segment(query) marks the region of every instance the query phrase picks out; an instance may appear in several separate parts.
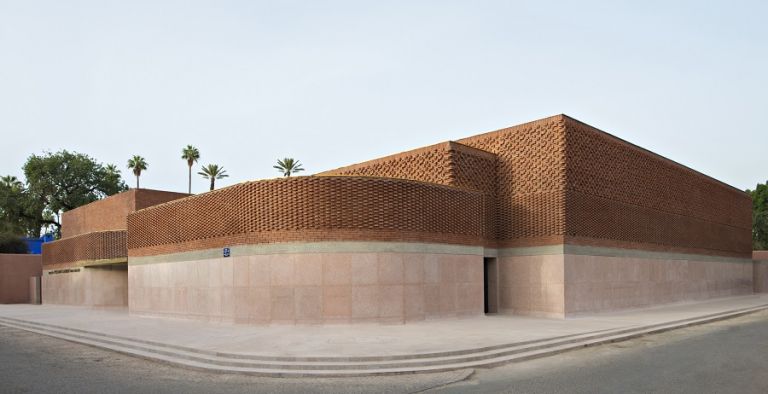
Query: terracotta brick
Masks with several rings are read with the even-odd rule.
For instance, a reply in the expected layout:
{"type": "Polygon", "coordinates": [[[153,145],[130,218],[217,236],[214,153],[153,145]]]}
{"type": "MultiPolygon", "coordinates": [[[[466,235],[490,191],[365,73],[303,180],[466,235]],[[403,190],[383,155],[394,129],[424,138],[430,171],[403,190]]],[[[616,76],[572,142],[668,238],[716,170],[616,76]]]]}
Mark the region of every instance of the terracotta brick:
{"type": "Polygon", "coordinates": [[[399,179],[352,177],[295,177],[244,183],[142,210],[128,216],[128,243],[130,256],[145,256],[245,244],[278,242],[352,240],[384,241],[436,242],[478,245],[483,244],[483,230],[484,200],[481,192],[471,190],[399,179]]]}
{"type": "Polygon", "coordinates": [[[146,189],[131,189],[126,191],[95,202],[64,212],[62,216],[62,238],[69,238],[78,235],[101,231],[126,230],[127,226],[126,219],[128,214],[140,209],[174,200],[188,196],[188,194],[146,189]]]}

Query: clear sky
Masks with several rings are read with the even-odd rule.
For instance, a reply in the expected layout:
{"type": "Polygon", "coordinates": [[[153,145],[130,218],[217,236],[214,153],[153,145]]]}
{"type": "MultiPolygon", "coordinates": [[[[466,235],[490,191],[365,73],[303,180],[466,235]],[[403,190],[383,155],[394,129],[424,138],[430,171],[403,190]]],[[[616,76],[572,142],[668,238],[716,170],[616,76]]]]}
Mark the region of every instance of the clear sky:
{"type": "MultiPolygon", "coordinates": [[[[768,90],[768,1],[726,1],[392,1],[44,1],[0,0],[0,174],[22,175],[20,168],[29,154],[66,149],[88,154],[102,162],[119,164],[129,185],[136,184],[125,165],[131,154],[144,155],[150,166],[142,176],[142,187],[186,192],[187,166],[180,158],[181,147],[192,143],[202,151],[201,164],[222,164],[231,176],[220,185],[278,176],[272,166],[278,157],[295,157],[302,161],[309,174],[397,152],[564,113],[742,189],[768,180],[768,129],[765,118],[768,90]]],[[[193,192],[205,191],[208,182],[195,175],[193,192]]]]}

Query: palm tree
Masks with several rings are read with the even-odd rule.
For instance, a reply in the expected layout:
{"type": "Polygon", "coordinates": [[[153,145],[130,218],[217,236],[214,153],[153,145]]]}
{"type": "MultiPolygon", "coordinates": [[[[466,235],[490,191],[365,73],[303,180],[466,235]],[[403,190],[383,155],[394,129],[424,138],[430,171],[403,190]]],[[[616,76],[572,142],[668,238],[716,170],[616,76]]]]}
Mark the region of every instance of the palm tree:
{"type": "Polygon", "coordinates": [[[136,186],[137,190],[140,186],[139,179],[142,171],[147,169],[148,164],[142,156],[135,155],[130,159],[129,159],[127,164],[127,168],[132,169],[133,173],[136,177],[137,182],[136,186]]]}
{"type": "Polygon", "coordinates": [[[19,190],[23,187],[23,183],[15,176],[8,175],[6,176],[0,177],[0,185],[10,188],[10,189],[19,190]]]}
{"type": "Polygon", "coordinates": [[[279,158],[276,165],[272,167],[276,169],[280,172],[286,177],[290,177],[292,173],[303,171],[302,165],[299,161],[292,158],[285,158],[281,160],[279,158]]]}
{"type": "Polygon", "coordinates": [[[115,174],[119,175],[120,174],[120,170],[118,169],[116,165],[112,164],[108,164],[105,166],[105,170],[110,174],[115,174]]]}
{"type": "Polygon", "coordinates": [[[210,179],[210,190],[214,190],[215,184],[215,180],[224,178],[229,176],[223,168],[215,164],[208,164],[207,166],[203,166],[201,171],[197,173],[205,179],[210,179]]]}
{"type": "Polygon", "coordinates": [[[192,145],[188,145],[182,150],[182,154],[181,158],[187,161],[189,172],[189,184],[188,193],[191,194],[191,170],[193,165],[197,162],[200,157],[200,153],[198,149],[192,145]]]}

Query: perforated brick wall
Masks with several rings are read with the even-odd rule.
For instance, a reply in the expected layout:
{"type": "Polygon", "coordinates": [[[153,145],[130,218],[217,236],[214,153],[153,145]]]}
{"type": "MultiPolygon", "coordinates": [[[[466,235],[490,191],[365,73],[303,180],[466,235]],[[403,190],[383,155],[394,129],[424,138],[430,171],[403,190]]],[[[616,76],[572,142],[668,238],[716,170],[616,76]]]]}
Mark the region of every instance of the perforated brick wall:
{"type": "Polygon", "coordinates": [[[496,239],[496,168],[497,162],[495,154],[451,141],[442,143],[377,159],[317,174],[321,176],[365,176],[399,178],[439,184],[483,192],[484,209],[484,245],[493,246],[496,239]]]}
{"type": "Polygon", "coordinates": [[[524,246],[562,242],[565,232],[565,127],[563,118],[558,116],[500,130],[453,142],[443,143],[366,162],[320,174],[363,174],[373,176],[386,176],[427,181],[475,189],[484,192],[491,203],[487,210],[486,232],[489,236],[485,243],[489,246],[524,246]],[[447,162],[449,167],[441,167],[447,162]]]}
{"type": "Polygon", "coordinates": [[[126,230],[126,219],[128,214],[136,210],[188,196],[187,194],[145,189],[132,189],[62,213],[62,238],[66,238],[97,231],[120,230],[126,230]]]}
{"type": "Polygon", "coordinates": [[[72,266],[78,263],[125,258],[127,257],[127,249],[126,244],[127,238],[125,229],[124,230],[108,231],[88,233],[43,244],[43,264],[45,269],[52,269],[72,266]]]}
{"type": "Polygon", "coordinates": [[[146,189],[130,189],[135,193],[134,204],[134,208],[131,212],[153,206],[186,197],[191,196],[186,193],[181,193],[158,190],[146,189]]]}
{"type": "Polygon", "coordinates": [[[127,238],[126,234],[128,214],[136,210],[185,197],[187,194],[145,189],[132,189],[66,212],[62,215],[62,239],[51,243],[44,244],[42,254],[43,262],[48,269],[60,267],[67,267],[88,261],[119,259],[123,258],[127,259],[127,238]]]}
{"type": "Polygon", "coordinates": [[[244,183],[139,211],[128,216],[128,247],[130,256],[153,255],[241,244],[299,241],[343,240],[443,242],[479,246],[484,238],[484,198],[481,192],[406,180],[381,178],[324,176],[320,177],[295,177],[244,183]]]}
{"type": "Polygon", "coordinates": [[[565,234],[565,125],[562,117],[556,116],[459,140],[458,142],[484,151],[496,154],[496,208],[495,225],[497,233],[496,239],[498,247],[530,246],[561,243],[565,234]]]}
{"type": "MultiPolygon", "coordinates": [[[[578,121],[565,117],[567,132],[567,192],[566,196],[567,236],[572,237],[593,239],[597,242],[608,240],[633,243],[645,243],[661,249],[679,249],[704,253],[732,254],[749,258],[751,251],[751,200],[745,193],[674,162],[612,136],[578,121]]],[[[589,242],[583,239],[578,242],[589,242]]]]}
{"type": "Polygon", "coordinates": [[[540,120],[460,140],[458,146],[468,146],[495,154],[495,177],[477,176],[489,172],[485,164],[466,160],[442,147],[450,144],[440,144],[334,170],[326,173],[349,173],[417,179],[477,189],[489,194],[486,201],[496,202],[487,212],[486,245],[505,247],[571,243],[575,244],[748,257],[751,221],[749,198],[739,190],[563,115],[540,120]],[[478,179],[479,185],[459,184],[444,170],[436,170],[447,161],[458,172],[465,172],[464,180],[478,179]]]}
{"type": "Polygon", "coordinates": [[[406,179],[472,189],[487,192],[492,191],[495,187],[495,155],[452,141],[433,145],[361,163],[324,172],[316,175],[323,176],[369,176],[406,179]]]}
{"type": "Polygon", "coordinates": [[[322,173],[315,177],[253,182],[154,208],[129,219],[131,255],[158,254],[244,243],[323,240],[400,240],[480,244],[492,247],[512,247],[570,243],[574,244],[749,257],[750,204],[748,196],[736,189],[568,117],[560,115],[452,142],[447,142],[322,173]],[[422,183],[402,183],[388,177],[454,187],[441,189],[422,183]]]}

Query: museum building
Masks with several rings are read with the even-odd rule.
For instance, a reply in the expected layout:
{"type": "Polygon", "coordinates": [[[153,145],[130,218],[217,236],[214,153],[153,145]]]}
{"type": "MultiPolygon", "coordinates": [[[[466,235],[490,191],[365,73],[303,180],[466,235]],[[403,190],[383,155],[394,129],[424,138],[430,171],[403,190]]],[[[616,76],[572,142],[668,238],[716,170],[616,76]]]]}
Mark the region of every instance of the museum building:
{"type": "Polygon", "coordinates": [[[98,306],[128,306],[131,313],[252,324],[305,324],[370,322],[397,323],[489,313],[558,317],[752,293],[755,282],[751,246],[751,199],[742,191],[564,115],[560,115],[455,141],[450,141],[309,176],[247,182],[194,196],[141,189],[122,193],[63,214],[63,239],[43,246],[43,302],[98,306]]]}

